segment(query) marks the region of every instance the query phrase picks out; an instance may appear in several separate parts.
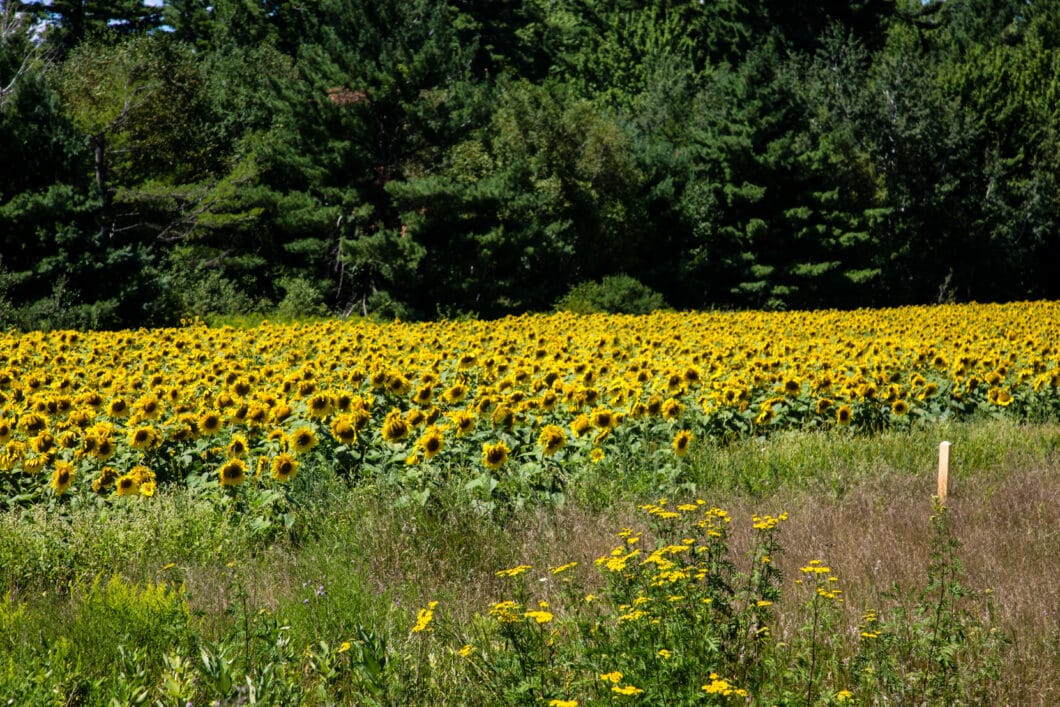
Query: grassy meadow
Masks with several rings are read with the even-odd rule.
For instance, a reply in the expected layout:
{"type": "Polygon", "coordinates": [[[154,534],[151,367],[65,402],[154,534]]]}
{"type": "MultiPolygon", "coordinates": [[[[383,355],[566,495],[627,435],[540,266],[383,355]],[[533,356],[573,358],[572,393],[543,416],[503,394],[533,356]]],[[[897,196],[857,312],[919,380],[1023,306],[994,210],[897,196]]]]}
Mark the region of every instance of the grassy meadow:
{"type": "Polygon", "coordinates": [[[849,312],[552,316],[425,324],[342,322],[115,332],[4,334],[0,384],[0,698],[13,704],[1055,704],[1060,698],[1060,426],[1060,305],[1025,303],[849,312]],[[932,502],[938,441],[952,441],[951,493],[944,508],[932,502]]]}

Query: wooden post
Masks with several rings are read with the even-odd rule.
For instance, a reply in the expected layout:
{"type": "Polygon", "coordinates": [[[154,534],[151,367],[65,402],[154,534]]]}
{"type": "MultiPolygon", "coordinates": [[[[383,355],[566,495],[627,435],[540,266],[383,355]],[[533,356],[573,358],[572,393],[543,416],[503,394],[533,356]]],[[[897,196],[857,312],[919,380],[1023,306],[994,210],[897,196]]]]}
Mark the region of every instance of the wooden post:
{"type": "Polygon", "coordinates": [[[947,496],[948,488],[949,456],[951,443],[947,441],[942,441],[939,446],[938,479],[938,488],[937,493],[940,504],[945,504],[947,496]]]}

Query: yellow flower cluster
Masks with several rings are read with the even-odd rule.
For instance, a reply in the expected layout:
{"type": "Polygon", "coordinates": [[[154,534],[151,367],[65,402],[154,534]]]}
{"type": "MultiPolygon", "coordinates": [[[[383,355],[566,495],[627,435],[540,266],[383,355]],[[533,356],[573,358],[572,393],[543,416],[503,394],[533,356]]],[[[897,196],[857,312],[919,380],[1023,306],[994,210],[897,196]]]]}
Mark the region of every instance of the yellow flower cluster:
{"type": "Polygon", "coordinates": [[[1060,398],[1060,302],[781,313],[658,313],[646,316],[529,315],[492,321],[379,324],[365,321],[262,326],[243,330],[192,325],[177,329],[101,332],[0,333],[0,491],[25,493],[29,485],[59,495],[84,487],[99,493],[150,496],[160,482],[206,471],[219,486],[291,481],[307,454],[330,456],[371,446],[402,454],[411,465],[462,461],[501,474],[513,459],[560,464],[569,458],[608,463],[607,446],[635,435],[650,435],[678,461],[717,434],[755,432],[767,427],[872,427],[983,409],[1015,415],[1060,398]],[[140,465],[158,477],[130,475],[140,465]]]}

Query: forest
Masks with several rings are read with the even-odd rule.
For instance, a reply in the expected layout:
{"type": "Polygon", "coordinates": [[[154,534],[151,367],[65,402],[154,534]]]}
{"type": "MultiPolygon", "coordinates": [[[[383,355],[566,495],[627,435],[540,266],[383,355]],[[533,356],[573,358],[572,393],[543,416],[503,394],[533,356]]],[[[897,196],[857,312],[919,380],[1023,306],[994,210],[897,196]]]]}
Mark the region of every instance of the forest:
{"type": "Polygon", "coordinates": [[[792,310],[1060,298],[1060,233],[1060,0],[336,0],[41,0],[0,2],[0,328],[20,329],[164,327],[186,318],[263,313],[278,316],[355,315],[416,320],[571,309],[792,310]]]}

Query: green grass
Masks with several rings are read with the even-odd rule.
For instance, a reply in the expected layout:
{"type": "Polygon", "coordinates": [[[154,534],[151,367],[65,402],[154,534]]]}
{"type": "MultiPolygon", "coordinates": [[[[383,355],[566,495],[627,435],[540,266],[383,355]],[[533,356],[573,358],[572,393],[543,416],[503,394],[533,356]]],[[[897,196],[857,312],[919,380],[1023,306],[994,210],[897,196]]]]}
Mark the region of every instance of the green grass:
{"type": "MultiPolygon", "coordinates": [[[[587,591],[606,591],[605,580],[592,561],[610,550],[621,527],[650,528],[638,505],[661,497],[695,499],[729,509],[734,518],[729,547],[736,572],[750,571],[751,514],[789,512],[791,520],[781,528],[780,592],[797,598],[798,567],[817,557],[828,562],[843,584],[846,602],[834,618],[837,633],[855,631],[865,609],[894,610],[914,605],[932,559],[931,505],[938,441],[953,442],[949,528],[962,545],[948,559],[960,562],[968,599],[953,608],[953,621],[990,622],[1011,640],[995,652],[1007,669],[997,680],[982,678],[980,698],[991,703],[1051,704],[1060,700],[1059,577],[1060,427],[984,420],[871,436],[790,432],[718,446],[702,445],[673,468],[661,470],[626,454],[588,466],[570,483],[562,507],[538,505],[489,514],[469,504],[463,483],[439,487],[427,506],[398,508],[396,491],[384,485],[351,485],[326,469],[303,469],[293,490],[295,524],[262,526],[252,514],[191,489],[167,488],[144,504],[87,503],[73,509],[10,511],[0,517],[0,638],[0,700],[23,704],[95,704],[180,701],[234,703],[253,694],[264,703],[489,703],[517,697],[488,693],[454,650],[484,622],[489,607],[512,592],[511,582],[495,575],[496,570],[525,563],[541,569],[578,560],[572,579],[587,591]],[[430,600],[439,602],[434,634],[410,634],[410,628],[430,600]],[[987,590],[993,590],[990,617],[982,613],[987,590]]],[[[774,631],[797,644],[803,603],[779,601],[774,631]]],[[[586,636],[563,647],[571,661],[589,661],[599,647],[586,636]]],[[[497,637],[495,665],[522,670],[497,637]]],[[[787,669],[807,677],[806,653],[784,658],[787,669]]],[[[924,631],[911,629],[903,639],[913,655],[924,631]]],[[[962,667],[968,675],[986,675],[986,662],[962,667]]],[[[526,591],[539,598],[538,570],[526,591]]]]}

